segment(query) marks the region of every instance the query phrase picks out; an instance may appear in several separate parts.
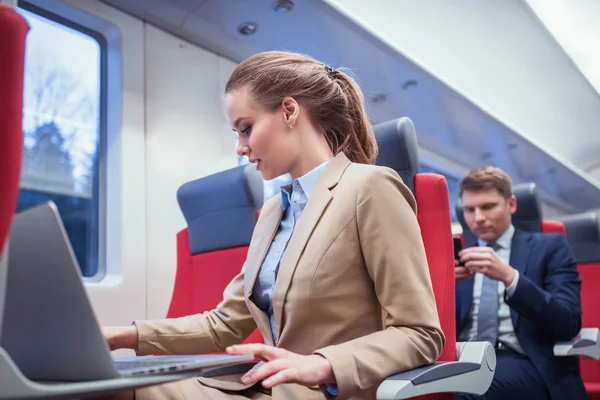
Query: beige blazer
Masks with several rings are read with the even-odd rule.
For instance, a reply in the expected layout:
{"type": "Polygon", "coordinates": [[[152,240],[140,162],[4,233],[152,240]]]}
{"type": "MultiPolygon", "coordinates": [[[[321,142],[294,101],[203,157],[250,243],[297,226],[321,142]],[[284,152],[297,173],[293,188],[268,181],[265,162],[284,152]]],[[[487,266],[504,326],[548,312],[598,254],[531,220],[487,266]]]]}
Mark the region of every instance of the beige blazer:
{"type": "MultiPolygon", "coordinates": [[[[395,171],[384,167],[351,163],[344,154],[339,154],[330,163],[321,177],[297,224],[281,262],[273,295],[273,305],[279,339],[275,345],[300,354],[320,354],[330,361],[336,378],[340,399],[374,399],[377,385],[389,375],[434,362],[440,355],[445,339],[440,327],[426,256],[415,214],[416,206],[414,198],[395,171]]],[[[225,289],[223,301],[214,310],[184,318],[153,321],[137,321],[140,354],[186,354],[224,351],[227,346],[240,343],[258,326],[267,344],[274,345],[267,315],[252,300],[252,289],[260,267],[283,216],[280,196],[275,196],[264,205],[253,234],[245,264],[240,273],[225,289]]],[[[318,389],[291,384],[274,387],[272,394],[275,399],[324,399],[318,389]]],[[[249,387],[239,383],[239,376],[229,376],[222,379],[198,378],[206,385],[229,390],[241,390],[249,387]]]]}

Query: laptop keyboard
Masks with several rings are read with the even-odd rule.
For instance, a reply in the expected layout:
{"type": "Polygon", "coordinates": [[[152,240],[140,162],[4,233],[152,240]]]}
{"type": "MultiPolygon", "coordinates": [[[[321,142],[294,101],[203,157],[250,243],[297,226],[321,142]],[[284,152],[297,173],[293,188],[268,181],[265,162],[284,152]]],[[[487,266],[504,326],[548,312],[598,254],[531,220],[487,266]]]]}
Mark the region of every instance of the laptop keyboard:
{"type": "Polygon", "coordinates": [[[144,357],[137,357],[121,359],[115,359],[115,366],[118,372],[124,373],[155,372],[163,372],[174,371],[180,369],[186,365],[197,363],[199,358],[192,356],[162,356],[158,357],[154,356],[148,356],[144,357]]]}
{"type": "Polygon", "coordinates": [[[114,364],[117,372],[126,375],[137,375],[137,374],[174,372],[184,370],[191,368],[197,369],[198,367],[206,369],[220,368],[222,363],[217,362],[213,367],[209,367],[212,361],[222,361],[223,355],[172,355],[170,356],[148,356],[120,358],[114,359],[114,364]],[[200,367],[203,365],[210,368],[200,367]]]}
{"type": "Polygon", "coordinates": [[[183,362],[179,362],[177,363],[157,360],[155,361],[130,361],[116,362],[115,365],[117,371],[124,371],[140,369],[154,369],[159,366],[161,370],[170,370],[175,369],[185,363],[183,362]]]}

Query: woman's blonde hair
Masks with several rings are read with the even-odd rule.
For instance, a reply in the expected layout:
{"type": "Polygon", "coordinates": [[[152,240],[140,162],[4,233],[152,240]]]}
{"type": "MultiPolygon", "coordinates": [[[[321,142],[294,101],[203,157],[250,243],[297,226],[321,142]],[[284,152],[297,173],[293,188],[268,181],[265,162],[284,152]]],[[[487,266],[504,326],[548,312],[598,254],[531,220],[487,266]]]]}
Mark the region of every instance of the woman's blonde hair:
{"type": "Polygon", "coordinates": [[[313,122],[321,128],[334,155],[343,152],[352,162],[369,164],[375,161],[377,154],[377,146],[372,127],[366,115],[363,95],[355,80],[341,70],[335,70],[311,57],[296,53],[280,51],[269,51],[254,55],[239,64],[230,77],[225,88],[226,94],[247,86],[254,101],[267,110],[274,111],[280,106],[285,97],[292,97],[306,108],[313,122]]]}

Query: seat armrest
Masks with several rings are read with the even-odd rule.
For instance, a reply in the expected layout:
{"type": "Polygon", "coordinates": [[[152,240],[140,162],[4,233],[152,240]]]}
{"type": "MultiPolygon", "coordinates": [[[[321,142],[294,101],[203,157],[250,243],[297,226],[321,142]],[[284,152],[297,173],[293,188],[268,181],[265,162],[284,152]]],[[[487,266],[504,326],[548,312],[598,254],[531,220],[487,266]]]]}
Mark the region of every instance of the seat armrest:
{"type": "Polygon", "coordinates": [[[496,357],[495,352],[491,344],[487,342],[467,342],[463,343],[457,343],[457,347],[459,360],[454,362],[437,362],[431,365],[400,373],[389,377],[377,388],[377,400],[388,400],[405,399],[433,393],[464,393],[481,395],[487,391],[492,382],[496,365],[496,357]]]}
{"type": "Polygon", "coordinates": [[[571,341],[556,343],[553,349],[555,356],[572,356],[581,355],[589,357],[596,360],[600,359],[600,328],[583,328],[575,339],[571,341]]]}

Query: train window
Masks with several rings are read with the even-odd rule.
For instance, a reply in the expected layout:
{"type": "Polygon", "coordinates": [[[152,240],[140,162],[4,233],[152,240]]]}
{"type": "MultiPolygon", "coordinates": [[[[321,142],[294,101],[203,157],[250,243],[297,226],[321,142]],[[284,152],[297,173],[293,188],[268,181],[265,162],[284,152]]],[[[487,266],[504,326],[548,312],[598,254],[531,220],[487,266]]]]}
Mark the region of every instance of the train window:
{"type": "Polygon", "coordinates": [[[30,25],[26,46],[23,118],[24,152],[17,212],[50,200],[56,202],[84,277],[96,276],[99,269],[99,237],[103,230],[100,206],[104,203],[101,198],[102,172],[100,167],[103,154],[104,122],[104,68],[106,44],[100,35],[21,1],[18,9],[30,25]]]}
{"type": "Polygon", "coordinates": [[[421,164],[420,167],[420,173],[433,173],[441,175],[445,177],[447,181],[449,193],[450,206],[451,210],[450,209],[452,221],[454,223],[458,222],[456,214],[456,202],[458,198],[459,184],[459,179],[453,176],[444,173],[434,168],[421,164]]]}

